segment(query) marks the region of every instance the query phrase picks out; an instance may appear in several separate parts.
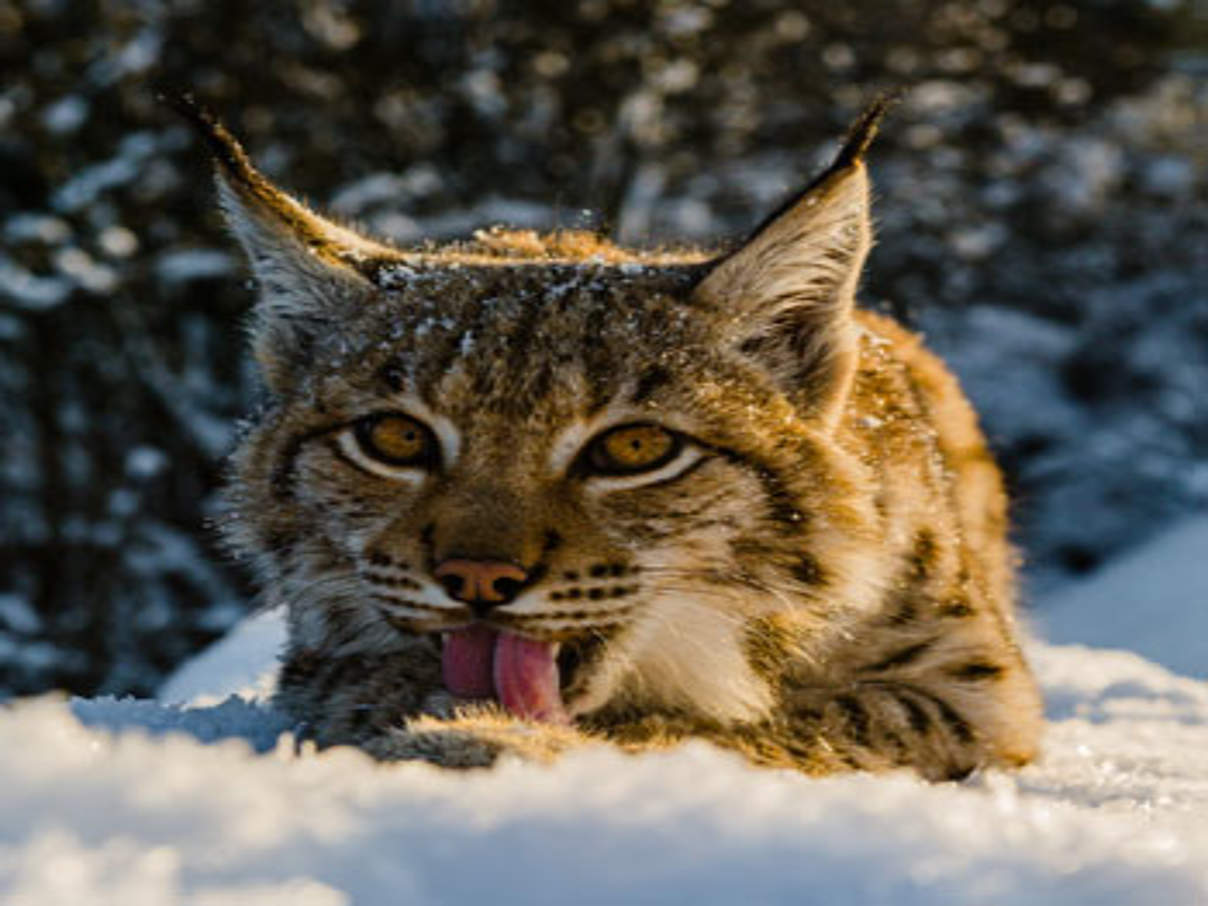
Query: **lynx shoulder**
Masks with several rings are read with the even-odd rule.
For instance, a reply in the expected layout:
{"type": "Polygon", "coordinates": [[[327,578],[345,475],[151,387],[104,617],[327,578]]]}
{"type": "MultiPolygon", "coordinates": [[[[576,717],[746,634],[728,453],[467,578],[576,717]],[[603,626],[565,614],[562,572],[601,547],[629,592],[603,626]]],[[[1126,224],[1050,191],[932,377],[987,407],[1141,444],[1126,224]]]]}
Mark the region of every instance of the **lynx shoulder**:
{"type": "Polygon", "coordinates": [[[269,600],[288,609],[289,634],[277,700],[324,745],[354,743],[383,758],[420,757],[451,766],[489,763],[502,750],[543,758],[590,739],[641,750],[699,736],[762,763],[815,773],[909,767],[932,779],[959,777],[981,765],[1016,766],[1034,757],[1041,723],[1038,693],[1018,646],[1003,486],[970,407],[951,375],[907,330],[854,306],[854,292],[871,242],[865,152],[882,110],[876,106],[858,122],[833,165],[729,254],[630,252],[583,233],[486,232],[463,244],[399,250],[324,219],[265,180],[219,122],[187,106],[216,155],[222,204],[259,285],[251,342],[272,399],[233,456],[228,492],[230,542],[255,564],[269,600]]]}

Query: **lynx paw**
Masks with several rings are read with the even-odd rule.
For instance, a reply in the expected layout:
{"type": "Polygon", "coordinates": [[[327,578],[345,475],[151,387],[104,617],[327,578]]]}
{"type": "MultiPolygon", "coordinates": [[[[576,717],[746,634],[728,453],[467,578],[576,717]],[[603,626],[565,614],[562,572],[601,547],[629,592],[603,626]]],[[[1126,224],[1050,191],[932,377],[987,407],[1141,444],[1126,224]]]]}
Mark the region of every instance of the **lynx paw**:
{"type": "Polygon", "coordinates": [[[381,761],[422,760],[444,767],[465,768],[491,766],[500,756],[513,755],[525,760],[548,763],[569,749],[588,743],[589,739],[573,728],[519,720],[493,711],[462,713],[448,720],[425,716],[411,720],[404,726],[377,737],[362,746],[371,756],[381,761]]]}

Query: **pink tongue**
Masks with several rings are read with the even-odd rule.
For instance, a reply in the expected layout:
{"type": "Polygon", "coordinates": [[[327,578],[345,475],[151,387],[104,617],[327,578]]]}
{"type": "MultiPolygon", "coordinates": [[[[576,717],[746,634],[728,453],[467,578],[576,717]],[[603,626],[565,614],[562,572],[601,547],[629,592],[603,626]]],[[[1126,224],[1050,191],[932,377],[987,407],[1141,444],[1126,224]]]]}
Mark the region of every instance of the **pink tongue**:
{"type": "Polygon", "coordinates": [[[456,696],[464,698],[490,698],[494,693],[492,669],[497,632],[485,626],[472,626],[448,634],[444,640],[442,660],[442,673],[446,688],[456,696]]]}
{"type": "Polygon", "coordinates": [[[553,645],[480,626],[473,626],[446,634],[443,647],[442,670],[445,687],[460,698],[488,698],[495,696],[508,711],[518,717],[567,725],[570,721],[562,703],[553,645]]]}
{"type": "Polygon", "coordinates": [[[519,717],[552,723],[569,724],[570,720],[564,709],[560,694],[558,673],[552,644],[528,639],[505,632],[500,634],[495,647],[494,668],[494,685],[500,701],[508,711],[519,717]]]}

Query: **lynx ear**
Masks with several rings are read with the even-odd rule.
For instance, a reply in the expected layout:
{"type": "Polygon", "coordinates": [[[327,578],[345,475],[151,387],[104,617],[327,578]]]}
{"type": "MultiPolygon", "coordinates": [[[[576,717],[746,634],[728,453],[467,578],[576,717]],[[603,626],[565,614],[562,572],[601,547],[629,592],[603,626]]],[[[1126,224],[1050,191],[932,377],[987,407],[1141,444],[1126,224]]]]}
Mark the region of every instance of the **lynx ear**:
{"type": "Polygon", "coordinates": [[[718,262],[695,290],[697,299],[722,314],[726,338],[738,351],[767,368],[795,402],[826,420],[836,418],[854,371],[857,346],[852,311],[855,290],[871,241],[868,180],[862,159],[889,104],[879,100],[859,118],[834,163],[801,193],[768,218],[741,247],[718,262]]]}
{"type": "Polygon", "coordinates": [[[217,118],[187,95],[165,99],[191,122],[214,154],[221,206],[231,230],[244,249],[258,285],[258,300],[253,313],[252,337],[254,353],[272,390],[283,393],[296,384],[298,366],[304,364],[318,338],[330,335],[351,309],[364,303],[374,290],[375,279],[383,262],[402,259],[400,252],[364,238],[319,216],[275,186],[253,166],[240,144],[217,118]]]}

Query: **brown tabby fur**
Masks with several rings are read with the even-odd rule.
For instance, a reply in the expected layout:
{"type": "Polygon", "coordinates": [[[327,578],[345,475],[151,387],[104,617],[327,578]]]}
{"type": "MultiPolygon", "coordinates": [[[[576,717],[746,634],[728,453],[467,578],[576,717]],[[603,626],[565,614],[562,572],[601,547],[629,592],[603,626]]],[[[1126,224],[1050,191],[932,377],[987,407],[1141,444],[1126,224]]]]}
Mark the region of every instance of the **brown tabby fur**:
{"type": "Polygon", "coordinates": [[[355,743],[381,758],[422,758],[450,766],[489,764],[501,750],[542,758],[592,739],[640,750],[699,736],[763,764],[820,773],[909,767],[931,779],[958,778],[980,766],[1014,766],[1034,758],[1040,727],[1038,691],[1018,648],[1003,489],[972,411],[951,375],[909,332],[883,317],[853,308],[854,291],[870,241],[865,151],[883,110],[877,105],[859,121],[834,165],[730,255],[629,252],[587,233],[480,232],[473,243],[401,251],[326,221],[266,182],[220,123],[184,104],[217,155],[223,205],[261,285],[251,335],[272,399],[235,452],[229,487],[230,540],[257,565],[270,602],[288,607],[290,634],[276,698],[323,745],[355,743]],[[515,562],[537,577],[515,601],[490,612],[495,627],[562,644],[579,662],[563,693],[574,727],[532,726],[490,705],[457,703],[441,685],[440,634],[471,617],[432,577],[433,565],[452,555],[515,562]],[[340,442],[356,419],[384,411],[405,413],[428,424],[443,443],[442,465],[430,473],[390,477],[365,468],[340,442]],[[682,464],[638,479],[602,480],[576,468],[578,450],[607,427],[634,422],[657,423],[688,438],[682,464]]]}

